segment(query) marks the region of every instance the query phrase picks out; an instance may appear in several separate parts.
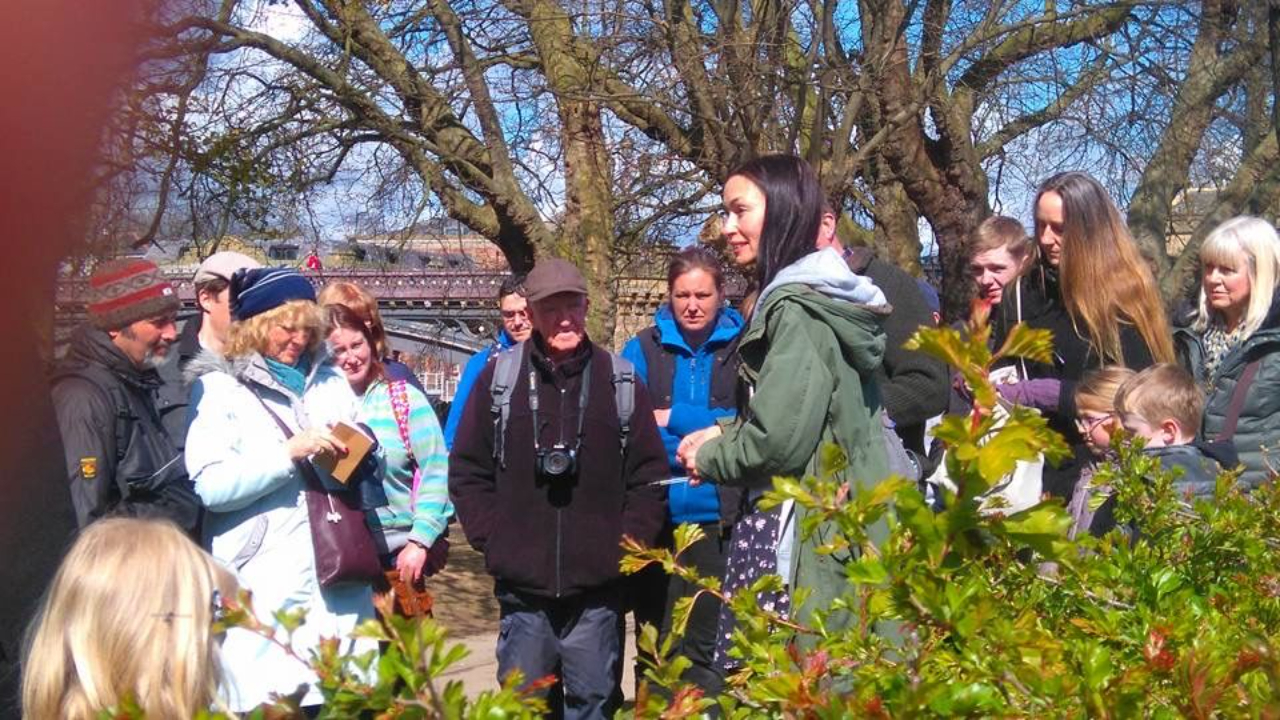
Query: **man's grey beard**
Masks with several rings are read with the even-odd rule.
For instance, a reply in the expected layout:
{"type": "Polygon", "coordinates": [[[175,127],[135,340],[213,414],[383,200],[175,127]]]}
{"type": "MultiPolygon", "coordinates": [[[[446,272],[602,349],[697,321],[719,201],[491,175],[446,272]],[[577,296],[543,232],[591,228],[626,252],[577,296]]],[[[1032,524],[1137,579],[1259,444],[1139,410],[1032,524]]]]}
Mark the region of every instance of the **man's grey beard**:
{"type": "Polygon", "coordinates": [[[174,356],[172,345],[169,345],[167,354],[163,356],[155,354],[154,349],[149,349],[143,360],[142,365],[143,369],[149,369],[160,370],[173,360],[174,356]]]}

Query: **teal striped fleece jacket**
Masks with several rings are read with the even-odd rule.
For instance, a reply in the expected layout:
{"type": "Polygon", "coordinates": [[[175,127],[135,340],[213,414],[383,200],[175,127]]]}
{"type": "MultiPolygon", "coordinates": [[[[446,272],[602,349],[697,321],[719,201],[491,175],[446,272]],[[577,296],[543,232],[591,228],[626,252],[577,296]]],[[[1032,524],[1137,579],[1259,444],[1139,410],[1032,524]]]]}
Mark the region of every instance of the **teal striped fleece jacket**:
{"type": "Polygon", "coordinates": [[[380,380],[368,388],[361,400],[357,419],[371,428],[386,457],[386,471],[382,480],[389,504],[377,509],[377,519],[387,552],[395,553],[411,540],[429,548],[444,532],[447,524],[454,511],[448,497],[447,478],[447,451],[437,418],[425,395],[419,389],[404,383],[410,407],[409,432],[414,455],[421,469],[421,477],[415,508],[410,507],[413,476],[413,469],[397,426],[386,380],[380,380]]]}

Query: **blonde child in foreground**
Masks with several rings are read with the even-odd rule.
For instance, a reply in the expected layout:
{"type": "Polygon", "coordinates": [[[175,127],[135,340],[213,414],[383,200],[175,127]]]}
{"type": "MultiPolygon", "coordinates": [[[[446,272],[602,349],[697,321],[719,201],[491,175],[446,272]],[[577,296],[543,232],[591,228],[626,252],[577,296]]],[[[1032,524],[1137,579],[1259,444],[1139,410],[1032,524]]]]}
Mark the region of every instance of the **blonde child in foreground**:
{"type": "Polygon", "coordinates": [[[234,599],[237,586],[233,577],[168,521],[110,517],[90,524],[80,535],[59,568],[28,635],[22,682],[23,717],[29,720],[91,720],[131,696],[147,718],[188,718],[216,704],[220,679],[218,639],[212,627],[224,597],[234,599]]]}
{"type": "Polygon", "coordinates": [[[1098,464],[1110,456],[1112,432],[1119,427],[1119,417],[1114,400],[1121,385],[1135,374],[1131,369],[1111,365],[1086,374],[1077,385],[1074,396],[1077,411],[1076,426],[1092,456],[1092,462],[1084,466],[1067,509],[1074,521],[1069,536],[1074,539],[1084,532],[1100,536],[1115,525],[1109,505],[1091,510],[1091,498],[1109,494],[1109,487],[1093,487],[1092,478],[1098,464]]]}

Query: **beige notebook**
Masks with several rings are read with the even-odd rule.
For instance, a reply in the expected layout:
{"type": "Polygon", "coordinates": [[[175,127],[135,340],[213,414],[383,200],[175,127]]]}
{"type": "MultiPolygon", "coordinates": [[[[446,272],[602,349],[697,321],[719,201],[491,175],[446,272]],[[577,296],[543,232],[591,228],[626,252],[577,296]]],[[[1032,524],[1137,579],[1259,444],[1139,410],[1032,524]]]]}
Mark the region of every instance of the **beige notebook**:
{"type": "Polygon", "coordinates": [[[344,422],[338,422],[330,431],[337,440],[346,445],[349,451],[345,457],[338,458],[328,453],[316,455],[313,460],[314,464],[328,471],[335,479],[344,484],[348,483],[356,468],[368,454],[373,446],[373,441],[358,429],[344,422]]]}

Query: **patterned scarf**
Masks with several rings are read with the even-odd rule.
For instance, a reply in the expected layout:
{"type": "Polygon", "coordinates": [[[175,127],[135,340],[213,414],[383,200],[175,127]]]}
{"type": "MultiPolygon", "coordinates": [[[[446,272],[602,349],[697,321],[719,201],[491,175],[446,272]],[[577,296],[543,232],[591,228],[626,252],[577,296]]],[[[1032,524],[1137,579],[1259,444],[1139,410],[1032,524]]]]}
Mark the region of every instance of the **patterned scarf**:
{"type": "Polygon", "coordinates": [[[1239,324],[1232,332],[1226,332],[1220,322],[1215,319],[1210,323],[1203,336],[1205,384],[1210,385],[1214,379],[1224,359],[1245,340],[1244,323],[1239,324]]]}

